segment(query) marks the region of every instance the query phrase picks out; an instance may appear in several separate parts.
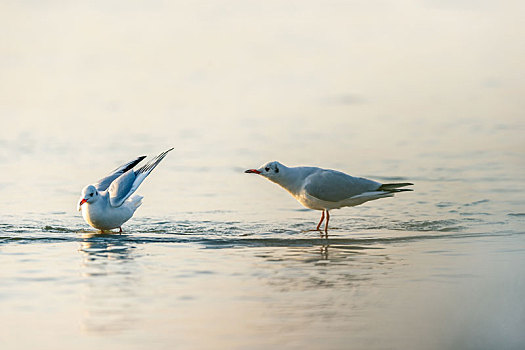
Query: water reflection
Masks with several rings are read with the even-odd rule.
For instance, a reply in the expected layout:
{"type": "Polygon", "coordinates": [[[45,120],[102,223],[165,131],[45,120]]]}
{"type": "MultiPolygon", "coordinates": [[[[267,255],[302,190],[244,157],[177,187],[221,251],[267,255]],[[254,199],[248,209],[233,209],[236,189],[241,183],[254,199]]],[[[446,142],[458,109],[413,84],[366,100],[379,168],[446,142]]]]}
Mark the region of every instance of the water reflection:
{"type": "Polygon", "coordinates": [[[132,260],[132,250],[135,248],[128,239],[130,235],[122,234],[103,234],[90,232],[88,233],[83,233],[81,244],[79,251],[83,254],[85,262],[88,261],[93,261],[104,262],[104,259],[111,260],[132,260]]]}
{"type": "Polygon", "coordinates": [[[398,258],[394,258],[389,252],[389,248],[377,245],[372,246],[349,244],[344,240],[337,240],[333,242],[329,240],[322,244],[309,246],[269,247],[261,248],[253,255],[264,260],[268,273],[263,274],[267,277],[267,284],[276,288],[278,292],[293,292],[317,289],[335,288],[340,291],[352,289],[365,285],[369,287],[391,273],[401,262],[398,258]]]}
{"type": "Polygon", "coordinates": [[[83,308],[81,323],[84,332],[97,334],[118,333],[131,329],[140,322],[138,309],[140,305],[136,303],[137,293],[142,288],[140,274],[136,274],[137,268],[136,260],[137,256],[136,248],[127,235],[84,233],[81,238],[79,251],[82,257],[81,272],[84,278],[84,284],[82,300],[83,308]]]}

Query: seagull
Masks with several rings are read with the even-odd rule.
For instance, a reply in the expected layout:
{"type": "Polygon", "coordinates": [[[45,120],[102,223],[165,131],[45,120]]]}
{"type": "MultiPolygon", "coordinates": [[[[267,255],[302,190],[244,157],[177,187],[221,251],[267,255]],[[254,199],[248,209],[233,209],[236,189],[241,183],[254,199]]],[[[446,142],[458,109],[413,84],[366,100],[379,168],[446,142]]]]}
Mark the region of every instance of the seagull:
{"type": "Polygon", "coordinates": [[[366,178],[354,177],[339,171],[314,167],[288,167],[276,161],[267,163],[258,169],[249,169],[244,172],[258,174],[279,185],[287,191],[304,206],[311,209],[322,211],[322,216],[316,228],[318,232],[326,215],[326,221],[324,231],[328,236],[329,210],[355,206],[371,200],[394,196],[396,192],[411,191],[413,189],[399,189],[403,187],[413,185],[412,183],[393,183],[383,184],[366,178]]]}
{"type": "Polygon", "coordinates": [[[131,196],[144,180],[162,160],[174,148],[171,148],[156,157],[137,170],[132,169],[147,156],[141,156],[117,168],[105,177],[99,180],[96,184],[86,186],[82,191],[80,199],[77,207],[78,211],[82,211],[83,218],[89,225],[102,231],[119,228],[119,232],[122,232],[122,225],[131,218],[136,210],[142,203],[142,196],[137,195],[131,196]]]}

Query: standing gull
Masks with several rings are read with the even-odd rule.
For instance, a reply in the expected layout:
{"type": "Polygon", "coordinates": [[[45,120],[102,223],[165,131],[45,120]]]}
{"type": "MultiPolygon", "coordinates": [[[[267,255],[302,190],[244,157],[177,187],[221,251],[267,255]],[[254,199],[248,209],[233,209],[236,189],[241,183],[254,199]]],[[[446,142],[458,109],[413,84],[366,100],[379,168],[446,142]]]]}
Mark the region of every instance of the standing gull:
{"type": "Polygon", "coordinates": [[[131,196],[144,180],[162,160],[173,148],[171,148],[156,157],[137,170],[132,169],[146,157],[141,156],[117,168],[104,178],[100,180],[95,184],[86,186],[83,190],[78,204],[77,209],[82,212],[83,217],[86,222],[93,227],[102,231],[117,228],[122,232],[121,226],[132,217],[137,208],[142,204],[142,196],[137,195],[131,196]]]}
{"type": "Polygon", "coordinates": [[[412,185],[412,183],[394,183],[384,184],[364,178],[354,177],[338,171],[313,167],[288,167],[276,161],[267,163],[258,169],[249,169],[244,172],[258,174],[281,186],[305,207],[322,211],[322,216],[315,230],[319,230],[326,214],[326,221],[324,231],[327,235],[329,218],[329,210],[350,206],[355,206],[371,200],[394,196],[395,192],[412,191],[411,189],[398,189],[402,187],[412,185]]]}

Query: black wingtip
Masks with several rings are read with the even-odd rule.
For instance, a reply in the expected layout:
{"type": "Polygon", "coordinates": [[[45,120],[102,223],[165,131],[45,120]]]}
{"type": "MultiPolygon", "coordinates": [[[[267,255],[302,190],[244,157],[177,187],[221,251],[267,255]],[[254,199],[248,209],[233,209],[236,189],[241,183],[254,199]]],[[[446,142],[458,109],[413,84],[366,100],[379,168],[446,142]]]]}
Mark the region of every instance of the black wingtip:
{"type": "Polygon", "coordinates": [[[389,183],[385,184],[382,184],[379,188],[379,190],[387,190],[396,189],[401,187],[410,186],[414,184],[412,183],[389,183]]]}
{"type": "Polygon", "coordinates": [[[144,173],[150,171],[152,171],[164,158],[167,154],[169,152],[174,149],[173,147],[161,153],[147,163],[139,169],[138,168],[137,173],[144,173]]]}
{"type": "Polygon", "coordinates": [[[386,184],[382,184],[378,189],[379,190],[388,192],[392,193],[403,192],[413,191],[413,189],[400,189],[400,187],[410,186],[414,184],[412,183],[390,183],[386,184]]]}
{"type": "MultiPolygon", "coordinates": [[[[122,173],[124,173],[133,168],[143,160],[147,156],[139,156],[134,160],[129,162],[125,167],[121,169],[122,173]]],[[[115,169],[118,170],[118,169],[119,168],[115,169]]]]}

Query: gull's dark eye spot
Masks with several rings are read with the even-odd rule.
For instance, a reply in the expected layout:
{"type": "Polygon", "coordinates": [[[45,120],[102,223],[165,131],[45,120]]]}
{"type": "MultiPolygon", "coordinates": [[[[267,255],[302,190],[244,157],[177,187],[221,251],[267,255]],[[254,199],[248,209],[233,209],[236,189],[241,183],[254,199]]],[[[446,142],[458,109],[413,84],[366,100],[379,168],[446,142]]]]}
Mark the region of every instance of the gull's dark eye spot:
{"type": "Polygon", "coordinates": [[[279,171],[279,169],[277,167],[275,170],[275,173],[278,173],[279,171]]]}
{"type": "Polygon", "coordinates": [[[265,170],[268,171],[270,170],[269,167],[266,167],[265,170]]]}
{"type": "Polygon", "coordinates": [[[93,194],[93,193],[91,193],[90,195],[92,198],[93,194]]]}

